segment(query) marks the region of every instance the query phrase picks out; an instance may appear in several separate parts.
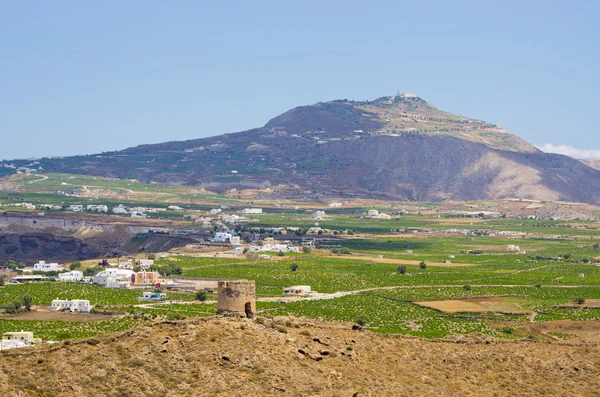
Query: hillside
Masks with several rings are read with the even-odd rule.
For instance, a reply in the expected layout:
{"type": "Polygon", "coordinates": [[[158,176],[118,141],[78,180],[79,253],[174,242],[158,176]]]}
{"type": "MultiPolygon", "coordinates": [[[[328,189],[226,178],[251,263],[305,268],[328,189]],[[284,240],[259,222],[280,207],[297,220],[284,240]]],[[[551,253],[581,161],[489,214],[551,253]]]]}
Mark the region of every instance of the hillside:
{"type": "Polygon", "coordinates": [[[286,197],[301,198],[316,194],[387,198],[406,200],[457,200],[513,198],[573,201],[600,204],[600,172],[570,157],[543,153],[517,136],[495,125],[441,111],[420,98],[410,93],[363,102],[342,100],[295,108],[271,120],[263,127],[242,132],[195,140],[140,146],[116,152],[56,159],[44,159],[40,161],[45,171],[87,174],[177,184],[200,185],[210,191],[225,193],[233,189],[269,189],[264,193],[286,197]]]}
{"type": "Polygon", "coordinates": [[[353,331],[349,327],[328,323],[304,323],[292,319],[300,328],[277,326],[273,328],[248,320],[215,318],[143,326],[123,334],[26,350],[3,352],[0,370],[0,383],[4,396],[60,395],[65,396],[132,396],[153,395],[176,396],[405,396],[506,396],[510,395],[595,396],[599,388],[600,353],[593,347],[527,342],[496,341],[478,337],[455,339],[458,343],[391,337],[353,331]]]}

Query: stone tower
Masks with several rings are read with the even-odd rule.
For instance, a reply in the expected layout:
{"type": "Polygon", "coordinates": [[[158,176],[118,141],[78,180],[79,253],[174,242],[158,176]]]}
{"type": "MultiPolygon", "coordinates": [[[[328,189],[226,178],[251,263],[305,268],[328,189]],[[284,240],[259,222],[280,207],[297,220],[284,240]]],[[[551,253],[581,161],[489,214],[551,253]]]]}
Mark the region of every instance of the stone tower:
{"type": "Polygon", "coordinates": [[[253,318],[256,311],[255,294],[255,282],[247,280],[233,280],[229,281],[218,281],[218,291],[217,314],[239,316],[244,316],[248,318],[253,318]]]}

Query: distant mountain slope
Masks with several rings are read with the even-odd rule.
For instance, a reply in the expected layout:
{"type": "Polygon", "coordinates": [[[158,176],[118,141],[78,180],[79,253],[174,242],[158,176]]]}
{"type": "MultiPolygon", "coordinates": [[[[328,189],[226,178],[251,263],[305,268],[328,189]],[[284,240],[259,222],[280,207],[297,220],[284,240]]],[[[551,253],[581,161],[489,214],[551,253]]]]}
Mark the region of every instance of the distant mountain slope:
{"type": "Polygon", "coordinates": [[[366,102],[342,100],[295,108],[269,121],[264,127],[242,132],[195,140],[141,146],[99,155],[41,160],[45,171],[79,173],[180,184],[203,185],[209,190],[224,192],[231,189],[264,188],[277,185],[281,196],[304,196],[313,192],[334,195],[360,195],[408,200],[456,200],[522,198],[544,200],[565,200],[600,204],[600,172],[570,157],[543,153],[517,136],[492,124],[441,111],[413,94],[402,94],[366,102]]]}

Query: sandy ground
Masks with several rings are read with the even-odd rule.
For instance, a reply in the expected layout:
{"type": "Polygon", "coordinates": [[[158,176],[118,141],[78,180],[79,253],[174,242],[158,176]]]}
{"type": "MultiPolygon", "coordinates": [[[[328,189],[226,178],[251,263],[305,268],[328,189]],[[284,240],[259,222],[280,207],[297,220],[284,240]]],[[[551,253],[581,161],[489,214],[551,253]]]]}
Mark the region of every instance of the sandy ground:
{"type": "Polygon", "coordinates": [[[33,320],[56,321],[79,322],[87,322],[107,320],[111,318],[120,317],[120,316],[78,313],[66,313],[38,310],[33,310],[33,311],[7,315],[8,314],[0,315],[0,318],[10,320],[33,320]]]}
{"type": "Polygon", "coordinates": [[[431,301],[424,301],[414,302],[415,304],[448,313],[492,313],[515,314],[528,314],[529,312],[521,307],[516,303],[504,301],[500,299],[492,298],[488,298],[484,299],[447,300],[431,301]]]}
{"type": "Polygon", "coordinates": [[[391,337],[350,330],[348,324],[324,323],[294,319],[266,319],[261,323],[245,319],[212,318],[163,323],[140,327],[124,333],[94,338],[90,342],[82,341],[2,352],[0,356],[0,389],[5,397],[50,395],[71,396],[311,396],[369,397],[392,396],[479,396],[597,396],[600,389],[600,350],[595,346],[577,346],[526,341],[499,341],[479,335],[455,338],[444,341],[431,341],[413,338],[391,337]]]}

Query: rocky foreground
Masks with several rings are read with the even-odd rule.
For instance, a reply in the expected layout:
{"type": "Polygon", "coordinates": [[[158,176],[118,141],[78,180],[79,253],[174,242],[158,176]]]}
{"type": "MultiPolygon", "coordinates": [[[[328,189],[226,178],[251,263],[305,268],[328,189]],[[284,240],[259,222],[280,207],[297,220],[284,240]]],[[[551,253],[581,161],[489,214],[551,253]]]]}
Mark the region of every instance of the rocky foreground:
{"type": "Polygon", "coordinates": [[[600,392],[600,351],[597,346],[577,346],[526,341],[500,341],[477,336],[446,341],[433,341],[386,336],[352,330],[340,324],[306,322],[296,319],[262,319],[258,321],[226,318],[212,318],[161,323],[142,327],[120,334],[0,353],[0,389],[3,396],[300,396],[598,396],[600,392]]]}

